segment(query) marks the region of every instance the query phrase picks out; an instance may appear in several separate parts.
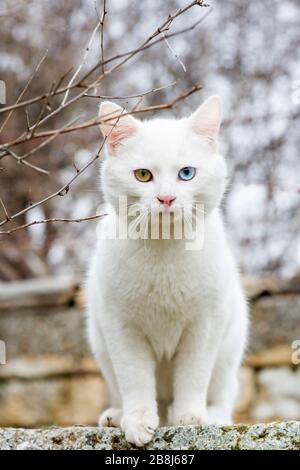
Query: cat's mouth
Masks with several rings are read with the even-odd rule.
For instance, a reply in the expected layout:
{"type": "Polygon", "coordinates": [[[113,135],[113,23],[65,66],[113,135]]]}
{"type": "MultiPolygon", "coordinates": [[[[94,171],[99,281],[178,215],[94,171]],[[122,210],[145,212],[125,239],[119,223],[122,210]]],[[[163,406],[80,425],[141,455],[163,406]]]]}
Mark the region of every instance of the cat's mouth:
{"type": "Polygon", "coordinates": [[[183,218],[183,206],[179,204],[173,204],[169,206],[167,205],[154,203],[152,204],[148,204],[137,202],[128,205],[127,209],[127,213],[129,218],[133,218],[140,217],[144,219],[149,219],[161,216],[169,216],[173,218],[169,220],[173,220],[176,218],[183,218]]]}
{"type": "Polygon", "coordinates": [[[192,213],[195,207],[195,203],[186,203],[182,204],[177,202],[170,205],[162,204],[154,202],[155,203],[145,203],[137,201],[136,202],[132,202],[127,205],[127,209],[128,215],[133,216],[131,215],[137,214],[146,213],[150,216],[152,214],[171,214],[178,215],[186,213],[192,213]]]}
{"type": "Polygon", "coordinates": [[[153,210],[154,212],[157,211],[160,213],[174,214],[180,211],[180,206],[175,204],[170,206],[164,205],[165,204],[161,204],[157,206],[154,206],[153,204],[153,210]]]}
{"type": "Polygon", "coordinates": [[[142,201],[136,197],[127,198],[126,208],[122,212],[127,214],[130,219],[135,218],[140,218],[146,221],[148,219],[154,218],[157,216],[165,216],[170,218],[170,220],[193,220],[201,214],[205,212],[203,202],[193,201],[190,202],[177,200],[170,204],[164,204],[157,201],[142,201]]]}

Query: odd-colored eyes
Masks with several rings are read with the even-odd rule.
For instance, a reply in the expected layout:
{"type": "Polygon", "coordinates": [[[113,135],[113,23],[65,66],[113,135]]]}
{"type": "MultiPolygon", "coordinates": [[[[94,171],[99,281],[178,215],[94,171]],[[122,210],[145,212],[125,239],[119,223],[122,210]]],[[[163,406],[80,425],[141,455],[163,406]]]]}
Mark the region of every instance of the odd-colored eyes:
{"type": "MultiPolygon", "coordinates": [[[[196,173],[196,167],[192,167],[188,166],[190,167],[185,167],[181,169],[178,173],[178,178],[183,181],[188,181],[194,178],[194,177],[196,173]]],[[[145,183],[151,181],[153,178],[153,176],[149,169],[138,169],[134,171],[135,178],[139,181],[145,183]]]]}
{"type": "Polygon", "coordinates": [[[185,167],[181,169],[178,174],[179,179],[184,181],[188,181],[194,178],[194,177],[196,173],[196,168],[194,167],[185,167]]]}
{"type": "Polygon", "coordinates": [[[134,171],[135,178],[139,181],[141,182],[145,182],[145,183],[150,181],[153,179],[153,175],[152,174],[149,170],[145,169],[138,169],[134,171]]]}

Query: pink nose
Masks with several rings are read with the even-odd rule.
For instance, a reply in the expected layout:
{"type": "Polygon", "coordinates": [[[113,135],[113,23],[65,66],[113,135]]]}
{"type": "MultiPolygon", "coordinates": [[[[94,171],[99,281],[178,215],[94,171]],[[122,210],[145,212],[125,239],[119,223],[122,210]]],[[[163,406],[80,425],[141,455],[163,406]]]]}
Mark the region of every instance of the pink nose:
{"type": "Polygon", "coordinates": [[[172,204],[176,199],[176,197],[169,195],[165,196],[163,196],[157,197],[158,201],[162,204],[166,205],[167,206],[171,206],[172,204]]]}

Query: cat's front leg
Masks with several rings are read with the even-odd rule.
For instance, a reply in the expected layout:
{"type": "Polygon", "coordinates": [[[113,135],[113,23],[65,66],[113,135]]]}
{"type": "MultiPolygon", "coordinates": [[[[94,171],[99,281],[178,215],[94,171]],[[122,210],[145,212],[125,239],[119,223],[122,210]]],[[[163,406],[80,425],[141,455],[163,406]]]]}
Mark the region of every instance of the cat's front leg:
{"type": "Polygon", "coordinates": [[[127,441],[138,446],[142,446],[151,440],[155,431],[158,426],[158,415],[156,397],[155,370],[155,362],[153,352],[147,340],[139,328],[131,324],[128,323],[124,324],[110,324],[106,331],[106,340],[122,399],[122,410],[121,427],[124,432],[127,441]]]}
{"type": "Polygon", "coordinates": [[[175,359],[174,382],[174,398],[171,415],[171,424],[176,425],[197,425],[209,423],[209,417],[207,411],[207,396],[210,379],[215,362],[221,339],[223,328],[223,323],[215,318],[206,317],[206,318],[195,319],[185,330],[181,339],[175,359]]]}

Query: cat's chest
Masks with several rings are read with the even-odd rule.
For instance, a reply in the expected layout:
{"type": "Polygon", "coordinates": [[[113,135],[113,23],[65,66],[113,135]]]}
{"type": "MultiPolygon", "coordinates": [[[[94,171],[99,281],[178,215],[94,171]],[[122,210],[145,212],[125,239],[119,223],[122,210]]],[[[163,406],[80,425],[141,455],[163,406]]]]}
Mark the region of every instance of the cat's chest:
{"type": "Polygon", "coordinates": [[[109,255],[103,262],[102,267],[103,275],[101,279],[101,286],[106,285],[105,298],[113,302],[116,313],[139,326],[152,345],[157,357],[167,356],[172,357],[185,327],[188,321],[207,312],[207,307],[215,295],[215,281],[205,266],[200,252],[190,253],[177,250],[160,251],[141,249],[133,249],[131,245],[127,247],[116,246],[108,251],[109,255]]]}
{"type": "Polygon", "coordinates": [[[191,316],[197,308],[198,310],[201,303],[201,292],[203,289],[203,279],[201,279],[201,269],[199,257],[197,258],[175,250],[164,253],[162,252],[149,252],[141,250],[136,256],[132,256],[126,264],[126,271],[124,270],[120,287],[123,293],[123,300],[127,303],[130,308],[130,312],[150,315],[154,317],[174,318],[174,321],[178,317],[181,319],[191,316]]]}

